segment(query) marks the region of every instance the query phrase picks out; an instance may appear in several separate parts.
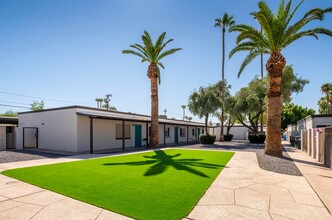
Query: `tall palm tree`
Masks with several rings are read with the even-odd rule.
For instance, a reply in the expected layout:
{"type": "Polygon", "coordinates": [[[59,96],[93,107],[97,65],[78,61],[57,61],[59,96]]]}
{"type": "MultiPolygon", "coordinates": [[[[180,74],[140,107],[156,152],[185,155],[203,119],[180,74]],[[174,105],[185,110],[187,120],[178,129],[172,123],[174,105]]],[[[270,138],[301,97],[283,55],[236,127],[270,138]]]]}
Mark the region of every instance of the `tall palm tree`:
{"type": "Polygon", "coordinates": [[[101,108],[102,106],[103,99],[101,98],[96,98],[95,100],[97,103],[97,108],[101,108]]]}
{"type": "Polygon", "coordinates": [[[163,51],[167,44],[173,41],[173,39],[170,39],[165,42],[166,31],[160,35],[154,44],[148,32],[144,30],[144,33],[141,37],[144,45],[135,44],[129,46],[135,50],[123,50],[122,53],[125,54],[132,54],[140,57],[142,62],[148,62],[149,64],[147,72],[147,75],[150,80],[151,84],[151,138],[150,142],[149,147],[154,148],[158,147],[159,145],[158,117],[158,80],[160,85],[160,71],[159,67],[164,69],[164,65],[160,62],[163,58],[176,52],[183,49],[179,48],[175,48],[163,51]]]}
{"type": "MultiPolygon", "coordinates": [[[[216,18],[215,21],[214,27],[218,27],[222,29],[222,81],[226,80],[225,79],[224,69],[225,57],[225,36],[226,28],[229,28],[235,25],[234,17],[232,16],[230,16],[225,12],[223,16],[220,18],[216,18]]],[[[221,132],[223,135],[224,121],[224,110],[222,106],[221,111],[221,118],[220,116],[221,122],[221,132]]],[[[220,137],[220,141],[224,141],[223,136],[222,134],[220,137]]]]}
{"type": "Polygon", "coordinates": [[[249,51],[249,53],[243,62],[238,73],[238,77],[242,73],[243,69],[254,59],[262,53],[270,54],[265,66],[269,75],[267,100],[267,135],[265,149],[265,154],[277,156],[282,156],[280,135],[281,123],[281,96],[280,87],[283,70],[286,64],[286,59],[282,56],[281,51],[300,38],[307,36],[311,36],[317,38],[317,34],[324,34],[332,37],[332,31],[328,29],[319,27],[303,30],[309,23],[315,20],[323,21],[325,14],[332,11],[332,8],[323,9],[315,8],[308,11],[301,19],[290,25],[293,16],[303,2],[302,0],[293,10],[290,10],[292,1],[290,0],[287,4],[282,0],[276,14],[274,14],[267,4],[263,1],[258,2],[259,12],[250,13],[255,17],[262,27],[263,31],[262,33],[258,30],[250,26],[242,24],[231,27],[229,31],[236,31],[240,33],[236,40],[237,46],[230,52],[229,57],[240,51],[249,51]]]}
{"type": "Polygon", "coordinates": [[[325,93],[325,97],[327,104],[327,106],[328,114],[332,114],[332,96],[331,98],[332,90],[332,83],[324,83],[321,87],[321,92],[324,93],[325,93]]]}

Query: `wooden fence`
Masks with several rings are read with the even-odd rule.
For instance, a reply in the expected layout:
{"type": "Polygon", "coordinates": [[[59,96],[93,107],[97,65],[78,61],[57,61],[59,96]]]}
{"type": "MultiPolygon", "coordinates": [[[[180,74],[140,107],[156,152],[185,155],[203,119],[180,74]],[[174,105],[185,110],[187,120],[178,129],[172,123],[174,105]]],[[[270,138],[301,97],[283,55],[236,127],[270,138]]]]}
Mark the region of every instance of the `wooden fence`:
{"type": "Polygon", "coordinates": [[[321,162],[325,165],[332,168],[332,127],[327,127],[325,128],[318,128],[312,129],[302,130],[301,135],[301,149],[309,155],[316,159],[317,161],[321,162]]]}

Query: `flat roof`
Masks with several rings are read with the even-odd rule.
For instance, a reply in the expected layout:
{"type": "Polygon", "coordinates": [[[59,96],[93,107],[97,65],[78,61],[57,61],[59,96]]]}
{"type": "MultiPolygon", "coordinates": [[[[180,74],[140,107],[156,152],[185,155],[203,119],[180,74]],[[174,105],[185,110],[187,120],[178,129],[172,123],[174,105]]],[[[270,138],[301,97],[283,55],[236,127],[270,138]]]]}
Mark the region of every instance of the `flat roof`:
{"type": "MultiPolygon", "coordinates": [[[[115,111],[97,108],[93,107],[81,106],[76,105],[74,106],[70,106],[55,108],[48,109],[36,111],[20,112],[19,115],[26,114],[40,113],[43,112],[63,110],[70,109],[77,109],[76,115],[86,116],[94,118],[114,120],[121,120],[141,122],[151,122],[151,119],[149,115],[138,114],[127,112],[115,111]]],[[[159,118],[159,123],[166,124],[184,125],[197,126],[204,126],[204,123],[198,122],[185,121],[176,119],[168,118],[159,118]]]]}
{"type": "Polygon", "coordinates": [[[18,117],[14,117],[0,116],[0,124],[13,125],[18,125],[18,117]]]}
{"type": "Polygon", "coordinates": [[[312,117],[310,118],[318,118],[331,117],[332,119],[332,114],[317,114],[315,115],[309,115],[304,118],[304,119],[312,117]]]}
{"type": "MultiPolygon", "coordinates": [[[[113,112],[111,113],[104,113],[80,111],[77,111],[76,114],[81,116],[85,116],[98,119],[119,120],[131,121],[136,122],[146,122],[151,123],[151,121],[150,116],[129,115],[117,114],[113,112]]],[[[177,125],[192,126],[203,127],[205,123],[193,122],[185,121],[181,120],[171,119],[159,118],[158,120],[160,124],[172,124],[177,125]]]]}

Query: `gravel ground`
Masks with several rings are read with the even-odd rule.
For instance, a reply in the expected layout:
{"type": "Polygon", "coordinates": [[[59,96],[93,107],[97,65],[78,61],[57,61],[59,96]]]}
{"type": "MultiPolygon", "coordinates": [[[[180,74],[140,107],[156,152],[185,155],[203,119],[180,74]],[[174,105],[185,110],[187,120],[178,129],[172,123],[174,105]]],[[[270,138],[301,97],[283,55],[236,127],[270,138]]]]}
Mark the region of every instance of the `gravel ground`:
{"type": "Polygon", "coordinates": [[[283,157],[277,157],[269,156],[264,154],[264,144],[253,144],[241,142],[231,141],[233,142],[218,142],[213,145],[202,145],[198,144],[196,145],[186,146],[186,148],[211,149],[220,150],[241,151],[256,152],[257,157],[259,165],[262,169],[283,174],[298,176],[302,176],[302,174],[288,154],[283,147],[283,157]]]}
{"type": "Polygon", "coordinates": [[[8,150],[4,151],[0,151],[0,163],[7,163],[21,161],[34,160],[38,159],[51,158],[63,157],[64,155],[57,154],[45,152],[36,151],[28,150],[8,150]]]}

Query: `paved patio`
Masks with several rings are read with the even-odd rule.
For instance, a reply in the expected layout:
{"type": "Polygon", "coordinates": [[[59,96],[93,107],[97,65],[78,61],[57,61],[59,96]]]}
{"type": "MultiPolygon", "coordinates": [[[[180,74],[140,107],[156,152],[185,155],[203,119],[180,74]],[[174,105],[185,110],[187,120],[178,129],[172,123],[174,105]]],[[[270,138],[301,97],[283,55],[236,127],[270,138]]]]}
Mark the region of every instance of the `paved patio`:
{"type": "Polygon", "coordinates": [[[293,176],[275,173],[259,168],[255,153],[247,152],[237,152],[214,182],[196,206],[186,219],[284,219],[332,219],[329,213],[315,192],[303,176],[293,176]]]}
{"type": "MultiPolygon", "coordinates": [[[[275,173],[259,168],[255,152],[237,152],[208,190],[186,219],[285,219],[332,219],[330,214],[320,199],[321,198],[326,204],[332,192],[328,191],[332,183],[332,178],[325,178],[324,184],[329,185],[326,190],[324,185],[315,184],[315,180],[309,184],[306,178],[310,181],[320,175],[325,176],[331,174],[331,169],[319,167],[320,173],[306,167],[309,163],[314,169],[318,169],[303,152],[293,149],[289,149],[289,154],[301,161],[303,168],[296,162],[305,176],[293,176],[275,173]],[[318,197],[316,191],[327,195],[318,197]],[[315,192],[310,185],[315,186],[315,192]]],[[[5,176],[0,175],[0,219],[99,219],[130,219],[120,215],[49,191],[5,176]]],[[[102,155],[81,155],[61,158],[55,158],[0,164],[0,171],[13,168],[72,161],[94,157],[98,157],[102,155]]]]}

